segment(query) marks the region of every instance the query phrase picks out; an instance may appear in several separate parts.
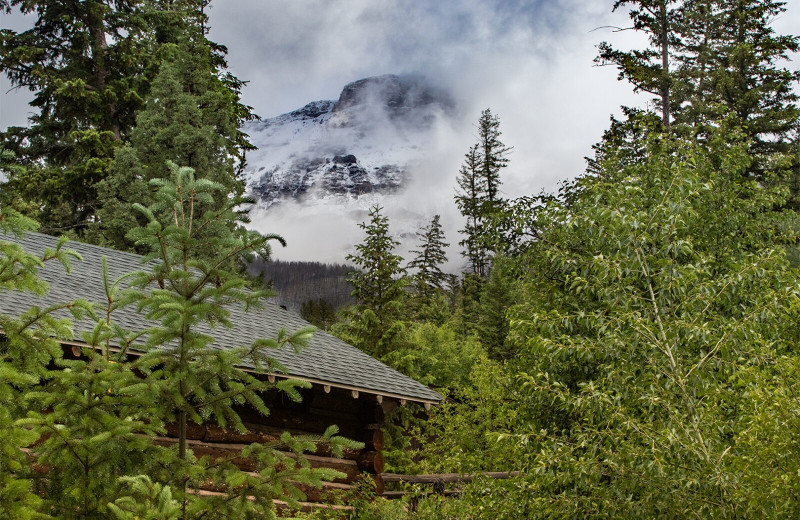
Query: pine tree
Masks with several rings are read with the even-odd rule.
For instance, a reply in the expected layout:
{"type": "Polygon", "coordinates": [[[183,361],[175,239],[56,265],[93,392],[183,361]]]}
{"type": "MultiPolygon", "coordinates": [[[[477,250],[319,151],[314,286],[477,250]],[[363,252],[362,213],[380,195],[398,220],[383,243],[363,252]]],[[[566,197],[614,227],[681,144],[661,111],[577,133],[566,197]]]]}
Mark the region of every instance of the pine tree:
{"type": "Polygon", "coordinates": [[[514,303],[514,283],[518,278],[513,262],[507,260],[502,257],[498,257],[488,278],[482,288],[477,319],[477,330],[479,338],[489,357],[496,360],[506,360],[512,357],[513,351],[506,341],[509,330],[509,321],[507,317],[507,311],[514,303]]]}
{"type": "Polygon", "coordinates": [[[348,279],[353,288],[352,295],[357,301],[356,306],[345,320],[333,328],[335,334],[339,335],[373,356],[380,358],[393,349],[392,344],[402,324],[403,311],[402,304],[405,297],[406,280],[402,257],[394,253],[394,249],[400,244],[389,235],[389,218],[381,213],[382,208],[376,205],[369,210],[370,221],[358,224],[366,233],[365,241],[355,246],[356,252],[345,257],[359,270],[350,272],[348,279]]]}
{"type": "Polygon", "coordinates": [[[319,298],[306,301],[301,304],[300,314],[303,319],[322,329],[326,329],[332,325],[336,319],[336,311],[332,304],[323,298],[319,298]]]}
{"type": "Polygon", "coordinates": [[[346,259],[360,269],[351,273],[347,280],[355,287],[352,294],[360,304],[373,310],[378,316],[382,316],[392,303],[400,299],[403,293],[405,270],[401,267],[402,257],[395,254],[394,249],[400,244],[389,235],[389,218],[381,213],[383,208],[375,205],[369,211],[370,221],[360,223],[359,227],[367,233],[364,242],[355,246],[357,253],[347,255],[346,259]]]}
{"type": "Polygon", "coordinates": [[[465,161],[460,170],[457,178],[458,188],[455,198],[456,204],[467,221],[465,227],[460,232],[466,236],[458,243],[464,248],[463,253],[468,261],[469,272],[480,277],[487,276],[496,242],[496,238],[492,228],[504,205],[504,201],[500,196],[500,170],[508,165],[507,155],[512,150],[500,141],[499,118],[491,113],[490,109],[485,109],[480,116],[478,126],[478,143],[471,147],[465,156],[465,161]]]}
{"type": "MultiPolygon", "coordinates": [[[[58,339],[72,339],[72,321],[68,318],[55,316],[60,312],[68,311],[79,318],[92,309],[86,301],[78,301],[41,308],[35,306],[20,316],[0,315],[0,427],[0,508],[9,518],[37,518],[42,499],[32,491],[31,484],[34,473],[29,460],[23,450],[38,441],[38,433],[18,422],[27,415],[31,391],[50,376],[50,365],[61,358],[61,349],[58,339]]],[[[0,297],[6,298],[8,292],[22,291],[45,295],[49,285],[38,277],[38,270],[47,262],[59,262],[69,271],[71,260],[81,259],[76,252],[65,247],[65,240],[60,241],[55,249],[47,249],[40,257],[27,252],[19,245],[2,239],[4,235],[22,236],[25,232],[37,230],[37,224],[11,208],[0,204],[0,297]]]]}
{"type": "Polygon", "coordinates": [[[43,223],[43,231],[53,232],[83,228],[99,205],[95,184],[105,176],[114,151],[128,135],[147,84],[146,71],[150,61],[147,42],[142,33],[143,14],[140,0],[121,2],[109,0],[72,1],[36,0],[3,0],[0,7],[7,10],[16,5],[25,14],[36,13],[37,21],[33,28],[21,33],[2,30],[0,64],[14,87],[30,89],[35,95],[31,105],[40,111],[31,118],[30,128],[11,128],[2,136],[6,144],[28,168],[19,175],[12,176],[7,188],[19,192],[24,200],[36,201],[36,215],[43,223]]]}
{"type": "Polygon", "coordinates": [[[444,289],[448,276],[441,270],[441,266],[447,262],[445,248],[450,245],[444,242],[445,236],[440,223],[440,215],[436,214],[429,225],[422,228],[416,233],[419,240],[418,249],[410,251],[417,256],[408,264],[408,269],[416,269],[413,279],[418,293],[425,296],[436,290],[444,289]]]}
{"type": "MultiPolygon", "coordinates": [[[[159,420],[178,422],[178,455],[170,469],[170,483],[176,496],[183,501],[182,518],[201,516],[211,510],[240,518],[259,510],[262,515],[273,511],[277,482],[296,490],[289,480],[315,485],[322,479],[334,479],[339,473],[311,469],[303,461],[302,452],[314,446],[285,436],[281,439],[296,456],[289,458],[263,446],[250,446],[242,454],[253,459],[258,471],[255,475],[244,475],[229,461],[196,460],[187,449],[186,423],[213,420],[220,426],[241,431],[246,430],[233,405],[246,403],[265,415],[269,413],[261,396],[261,392],[276,388],[292,400],[300,400],[299,387],[308,387],[307,383],[290,380],[269,383],[263,372],[284,369],[269,356],[269,350],[288,345],[301,349],[313,333],[312,326],[290,334],[282,329],[277,338],[254,340],[252,344],[232,349],[213,349],[214,338],[205,327],[231,327],[231,306],[257,307],[269,291],[248,289],[239,273],[226,267],[245,255],[258,254],[268,256],[269,237],[230,223],[241,223],[241,197],[230,193],[224,186],[206,179],[196,179],[191,168],[173,168],[172,180],[157,179],[150,182],[157,188],[156,201],[148,208],[136,206],[147,218],[147,226],[133,229],[128,237],[150,250],[151,269],[131,276],[131,290],[124,296],[126,304],[135,304],[155,325],[146,331],[145,353],[133,365],[156,390],[159,420]],[[195,501],[186,493],[189,486],[197,487],[210,480],[229,491],[224,500],[195,501]],[[256,371],[251,373],[241,369],[245,361],[256,371]],[[200,205],[216,209],[199,214],[200,205]],[[155,215],[170,214],[163,224],[155,215]],[[249,494],[259,498],[251,504],[246,498],[249,494]]],[[[338,438],[332,438],[337,450],[349,444],[338,438]]],[[[336,431],[332,429],[325,434],[329,439],[336,431]]]]}
{"type": "Polygon", "coordinates": [[[18,423],[32,428],[41,440],[30,450],[39,465],[50,468],[44,480],[46,511],[56,517],[91,518],[101,516],[108,510],[108,503],[125,493],[125,485],[119,478],[156,471],[164,457],[164,450],[153,445],[152,438],[164,433],[163,422],[152,414],[153,396],[151,385],[137,377],[124,349],[113,352],[108,347],[110,338],[115,335],[115,328],[107,318],[118,303],[119,289],[107,284],[108,307],[92,332],[82,335],[86,346],[78,359],[58,359],[49,374],[49,379],[38,388],[28,392],[27,403],[30,408],[26,418],[18,423]]]}
{"type": "Polygon", "coordinates": [[[511,148],[504,145],[500,140],[499,118],[487,108],[482,113],[478,121],[479,138],[480,170],[481,176],[484,180],[485,192],[484,206],[482,209],[484,214],[494,214],[502,207],[503,201],[500,195],[500,187],[502,183],[500,177],[500,171],[508,165],[507,155],[511,152],[511,148]]]}

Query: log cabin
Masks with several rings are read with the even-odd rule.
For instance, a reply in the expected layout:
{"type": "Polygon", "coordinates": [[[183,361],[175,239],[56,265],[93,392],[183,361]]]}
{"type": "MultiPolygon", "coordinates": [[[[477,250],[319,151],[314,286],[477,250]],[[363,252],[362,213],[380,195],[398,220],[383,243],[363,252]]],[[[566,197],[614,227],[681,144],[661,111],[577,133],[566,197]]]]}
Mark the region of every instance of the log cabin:
{"type": "MultiPolygon", "coordinates": [[[[418,382],[396,371],[352,346],[323,331],[316,331],[308,346],[298,352],[288,346],[270,353],[286,370],[262,375],[272,381],[278,378],[290,378],[310,382],[312,387],[302,390],[302,402],[296,403],[276,392],[265,397],[270,411],[269,417],[243,407],[238,410],[247,428],[245,433],[225,430],[213,424],[191,424],[188,428],[189,447],[198,455],[231,456],[251,442],[274,442],[284,430],[296,434],[320,435],[332,423],[340,427],[340,434],[364,443],[364,449],[347,451],[342,458],[334,458],[323,444],[308,457],[312,467],[331,467],[344,473],[347,477],[328,486],[344,488],[367,472],[374,477],[379,495],[383,490],[382,474],[384,467],[381,451],[384,446],[382,427],[386,413],[409,403],[416,403],[428,408],[441,402],[442,396],[418,382]]],[[[106,299],[103,287],[102,258],[106,257],[109,280],[115,280],[128,273],[143,269],[142,256],[78,242],[70,242],[65,246],[77,251],[83,260],[72,262],[71,274],[56,262],[48,262],[40,269],[40,277],[49,284],[49,291],[44,297],[18,292],[3,292],[0,298],[0,314],[19,315],[31,307],[65,303],[82,297],[104,308],[106,299]]],[[[207,329],[214,338],[214,348],[226,349],[248,344],[257,338],[276,338],[280,329],[292,332],[310,324],[271,301],[266,301],[262,309],[231,308],[233,328],[207,329]]],[[[0,234],[0,240],[18,243],[29,253],[40,255],[48,248],[56,248],[57,238],[37,233],[27,233],[23,238],[0,234]]],[[[113,321],[130,331],[143,330],[151,324],[130,305],[113,313],[113,321]]],[[[65,356],[80,356],[85,345],[81,340],[82,332],[91,331],[95,323],[87,319],[75,322],[73,339],[61,341],[65,356]]],[[[168,426],[166,435],[155,439],[155,443],[168,444],[175,442],[178,428],[168,426]]],[[[320,499],[320,490],[309,490],[309,500],[320,499]]]]}

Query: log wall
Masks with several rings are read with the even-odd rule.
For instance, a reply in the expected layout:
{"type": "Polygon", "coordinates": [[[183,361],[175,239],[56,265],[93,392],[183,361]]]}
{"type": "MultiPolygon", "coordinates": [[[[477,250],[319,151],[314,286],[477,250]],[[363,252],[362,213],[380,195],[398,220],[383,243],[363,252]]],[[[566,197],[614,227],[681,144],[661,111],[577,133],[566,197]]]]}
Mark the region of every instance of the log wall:
{"type": "MultiPolygon", "coordinates": [[[[274,391],[262,396],[271,413],[266,417],[251,408],[243,407],[237,409],[247,431],[238,431],[220,427],[215,424],[187,424],[187,446],[197,457],[208,456],[230,460],[243,471],[252,471],[256,469],[253,462],[239,456],[244,448],[251,443],[262,443],[273,447],[287,456],[294,457],[289,451],[281,451],[280,435],[285,432],[311,440],[319,439],[314,452],[305,455],[312,468],[329,468],[342,472],[345,476],[322,490],[304,488],[310,501],[321,501],[329,491],[342,492],[366,473],[375,480],[377,494],[383,493],[385,488],[381,474],[384,470],[384,459],[381,451],[385,446],[383,430],[386,400],[380,405],[373,394],[361,394],[356,398],[350,390],[329,388],[327,392],[318,384],[311,389],[302,389],[303,399],[299,404],[274,391]],[[339,427],[339,435],[364,443],[363,449],[346,449],[340,457],[334,457],[329,443],[321,439],[323,433],[333,424],[339,427]]],[[[178,431],[177,424],[167,424],[167,436],[155,439],[156,444],[169,445],[177,443],[178,431]]],[[[219,490],[209,488],[204,491],[215,492],[219,490]]]]}

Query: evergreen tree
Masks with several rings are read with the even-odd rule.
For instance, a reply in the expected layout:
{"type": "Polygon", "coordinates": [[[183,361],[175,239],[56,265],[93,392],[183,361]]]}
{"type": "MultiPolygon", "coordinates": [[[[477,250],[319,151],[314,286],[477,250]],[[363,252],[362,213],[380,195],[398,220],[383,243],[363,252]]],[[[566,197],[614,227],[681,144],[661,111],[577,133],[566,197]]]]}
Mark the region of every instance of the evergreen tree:
{"type": "Polygon", "coordinates": [[[479,338],[489,357],[496,360],[508,360],[513,354],[511,347],[506,341],[509,329],[509,321],[507,317],[507,311],[515,303],[514,286],[517,279],[517,273],[513,266],[513,262],[502,257],[498,257],[488,278],[483,286],[478,311],[478,317],[477,330],[479,338]]]}
{"type": "Polygon", "coordinates": [[[765,169],[775,169],[777,158],[791,153],[791,141],[800,129],[800,110],[797,93],[793,87],[800,79],[800,71],[792,71],[780,64],[800,49],[800,36],[776,35],[769,24],[785,11],[784,3],[773,0],[692,0],[685,3],[682,14],[684,37],[684,52],[680,62],[680,72],[685,90],[685,102],[676,107],[676,121],[700,129],[702,138],[719,119],[721,109],[736,116],[751,142],[751,156],[755,159],[748,172],[763,178],[765,169]]]}
{"type": "Polygon", "coordinates": [[[301,317],[307,321],[322,329],[326,329],[332,325],[336,319],[336,312],[334,307],[325,299],[319,298],[315,300],[309,300],[301,304],[300,313],[301,317]]]}
{"type": "Polygon", "coordinates": [[[173,146],[181,152],[158,155],[157,150],[142,148],[142,142],[149,142],[153,135],[140,137],[138,147],[145,157],[144,171],[155,160],[164,174],[165,156],[200,169],[207,163],[228,162],[226,184],[236,183],[233,162],[243,165],[243,151],[251,147],[237,125],[251,116],[250,109],[238,102],[242,82],[225,71],[225,48],[207,40],[206,0],[135,0],[131,1],[95,0],[84,2],[2,0],[0,8],[18,7],[23,13],[36,13],[38,18],[34,28],[18,34],[8,30],[2,32],[0,64],[14,86],[34,90],[33,107],[40,109],[28,128],[11,128],[2,136],[7,148],[14,150],[24,168],[9,176],[6,198],[42,221],[44,232],[67,230],[82,237],[90,224],[97,228],[98,213],[110,202],[111,207],[101,220],[110,222],[114,232],[107,241],[92,233],[86,238],[119,248],[124,241],[120,229],[130,224],[129,205],[121,208],[115,197],[121,195],[124,202],[147,191],[147,180],[157,176],[149,170],[143,184],[124,169],[134,165],[128,153],[112,168],[117,151],[132,137],[137,115],[150,93],[152,79],[163,69],[176,68],[185,89],[172,90],[165,76],[159,86],[161,96],[197,89],[197,98],[171,106],[188,124],[183,126],[145,118],[146,132],[153,132],[156,124],[168,126],[153,147],[173,146]],[[209,161],[201,154],[185,157],[187,147],[210,145],[209,161]],[[113,170],[119,177],[99,191],[100,184],[113,170]],[[222,148],[229,154],[221,159],[218,140],[226,140],[222,148]],[[193,113],[188,103],[195,102],[193,113]]]}
{"type": "MultiPolygon", "coordinates": [[[[31,486],[34,471],[23,449],[35,443],[39,437],[38,433],[18,422],[27,415],[31,391],[50,376],[50,363],[61,358],[61,349],[58,339],[72,339],[72,321],[68,318],[55,316],[60,312],[68,311],[77,318],[92,310],[87,302],[79,301],[42,308],[34,307],[20,316],[0,315],[0,427],[0,508],[9,518],[37,518],[42,504],[41,498],[35,494],[31,486]]],[[[37,224],[11,208],[0,204],[0,298],[13,297],[9,292],[22,291],[43,295],[48,291],[48,284],[39,278],[38,271],[46,262],[59,262],[69,271],[71,260],[80,258],[77,253],[64,247],[65,240],[60,241],[55,250],[46,249],[40,257],[27,252],[17,244],[3,240],[4,235],[22,236],[25,232],[36,230],[37,224]]]]}
{"type": "Polygon", "coordinates": [[[676,0],[616,0],[613,5],[613,10],[632,4],[629,15],[633,23],[632,29],[646,33],[650,48],[625,51],[615,49],[605,41],[599,45],[600,54],[595,61],[601,65],[616,65],[619,70],[619,79],[625,79],[633,85],[635,92],[645,92],[658,96],[658,102],[661,112],[661,122],[664,129],[669,129],[671,122],[671,108],[676,102],[673,98],[673,74],[670,67],[670,62],[675,46],[680,46],[679,33],[673,29],[677,18],[676,0]]]}
{"type": "Polygon", "coordinates": [[[444,249],[450,245],[444,242],[445,236],[440,223],[440,217],[437,213],[433,218],[429,225],[424,227],[416,233],[419,240],[419,249],[410,251],[417,256],[408,264],[408,269],[416,269],[413,279],[418,293],[424,296],[429,295],[432,291],[444,289],[448,277],[440,268],[448,260],[444,249]]]}
{"type": "Polygon", "coordinates": [[[508,165],[507,155],[512,150],[500,141],[499,118],[491,113],[490,109],[485,109],[480,116],[478,126],[478,143],[469,149],[457,178],[458,188],[455,198],[457,206],[467,221],[465,227],[461,231],[466,237],[458,243],[464,248],[463,253],[469,263],[468,272],[481,277],[486,277],[489,271],[492,253],[496,247],[496,238],[493,229],[493,224],[503,208],[504,203],[499,193],[501,184],[500,170],[508,165]]]}
{"type": "MultiPolygon", "coordinates": [[[[296,454],[293,458],[281,455],[266,447],[255,445],[244,450],[243,455],[254,460],[258,470],[255,475],[244,475],[229,461],[196,460],[187,448],[186,423],[213,420],[220,426],[246,431],[233,405],[247,403],[265,415],[269,413],[261,396],[264,391],[275,387],[294,400],[301,399],[296,387],[308,387],[307,383],[289,380],[269,383],[263,372],[283,369],[269,355],[270,350],[287,344],[299,349],[314,332],[310,327],[290,334],[283,330],[275,339],[255,339],[252,344],[232,349],[216,349],[207,327],[231,327],[231,306],[254,307],[269,293],[265,290],[248,290],[238,272],[227,268],[231,260],[250,254],[268,255],[268,238],[235,224],[242,218],[237,209],[243,200],[218,183],[195,178],[192,169],[174,168],[172,180],[157,179],[151,182],[157,189],[156,200],[150,208],[136,206],[148,218],[147,226],[133,229],[128,237],[151,251],[145,258],[153,262],[151,270],[137,273],[131,278],[131,290],[124,296],[126,304],[135,304],[155,325],[146,331],[145,353],[133,365],[156,390],[159,420],[177,422],[179,431],[176,461],[166,469],[172,491],[183,504],[181,518],[201,517],[212,511],[238,518],[256,514],[273,514],[276,489],[294,489],[289,498],[293,500],[299,496],[290,480],[317,486],[321,478],[330,480],[341,474],[325,470],[311,470],[301,457],[303,450],[313,449],[313,443],[296,441],[286,436],[281,440],[296,454]],[[219,500],[195,500],[186,490],[211,481],[229,492],[219,500]],[[255,374],[241,369],[245,361],[254,368],[255,374]],[[215,209],[199,214],[199,205],[215,209]],[[163,224],[155,216],[169,213],[163,224]],[[222,204],[213,204],[215,196],[222,200],[222,204]],[[252,495],[258,498],[252,502],[245,498],[252,495]]],[[[349,444],[335,437],[337,449],[349,444]]],[[[336,430],[329,430],[324,437],[330,438],[336,430]]]]}
{"type": "Polygon", "coordinates": [[[149,204],[153,196],[148,184],[150,180],[168,176],[168,161],[194,168],[196,177],[220,183],[230,192],[241,194],[244,188],[242,181],[237,178],[236,167],[244,161],[244,151],[239,140],[241,121],[238,112],[238,93],[231,91],[214,70],[211,47],[199,35],[195,38],[183,37],[179,43],[166,43],[159,48],[160,66],[143,109],[138,114],[130,145],[118,150],[112,163],[110,175],[98,185],[98,191],[106,203],[98,212],[99,222],[92,227],[95,241],[120,249],[131,249],[132,244],[124,238],[128,230],[142,223],[137,220],[138,214],[131,209],[135,203],[149,204]]]}
{"type": "Polygon", "coordinates": [[[478,145],[473,145],[465,156],[465,161],[460,170],[457,179],[458,186],[461,191],[457,191],[455,198],[456,204],[466,221],[465,226],[460,232],[465,236],[459,243],[463,249],[462,253],[468,263],[468,269],[470,273],[481,276],[485,273],[487,260],[480,237],[482,209],[485,196],[485,180],[480,173],[480,161],[478,145]]]}
{"type": "Polygon", "coordinates": [[[484,207],[482,208],[484,215],[492,215],[498,212],[503,203],[500,193],[500,187],[502,183],[500,177],[500,170],[508,166],[508,160],[507,156],[512,149],[504,145],[500,140],[499,118],[487,108],[481,114],[478,124],[479,137],[480,173],[484,181],[485,190],[484,207]]]}
{"type": "Polygon", "coordinates": [[[346,259],[360,269],[350,273],[348,280],[353,286],[353,295],[360,305],[370,308],[379,318],[389,313],[393,303],[398,301],[404,293],[405,279],[405,269],[401,267],[402,257],[395,254],[394,249],[400,244],[389,235],[389,218],[381,213],[382,207],[375,205],[369,211],[370,221],[360,223],[359,227],[367,233],[364,242],[355,246],[357,253],[347,255],[346,259]]]}
{"type": "Polygon", "coordinates": [[[654,113],[624,106],[625,120],[612,120],[612,126],[595,150],[595,160],[589,160],[589,172],[598,173],[609,149],[613,155],[629,165],[641,158],[642,149],[635,143],[642,143],[640,132],[655,132],[676,127],[675,131],[704,140],[719,127],[723,118],[733,114],[752,143],[752,162],[746,174],[764,178],[768,169],[780,170],[791,160],[791,143],[800,126],[800,110],[792,84],[800,79],[800,72],[789,70],[779,64],[800,48],[798,36],[776,35],[770,25],[773,19],[785,11],[782,2],[771,0],[622,0],[614,3],[613,9],[631,5],[630,15],[634,29],[648,35],[649,48],[619,51],[606,42],[601,43],[597,64],[618,66],[620,78],[630,82],[636,92],[643,91],[657,95],[661,110],[660,125],[654,124],[654,113]]]}
{"type": "Polygon", "coordinates": [[[352,295],[357,301],[355,308],[333,329],[336,334],[374,356],[380,358],[393,349],[392,344],[402,325],[401,320],[403,316],[402,302],[405,296],[406,280],[402,257],[394,253],[394,249],[400,244],[389,235],[389,218],[381,213],[382,208],[376,205],[369,210],[370,220],[359,224],[366,234],[364,241],[356,246],[356,254],[349,254],[346,258],[359,270],[350,272],[348,279],[353,288],[352,295]]]}
{"type": "Polygon", "coordinates": [[[43,482],[46,512],[58,518],[102,518],[108,511],[108,504],[127,491],[120,478],[154,471],[165,458],[163,449],[154,446],[151,438],[164,433],[163,422],[152,414],[153,393],[149,383],[142,381],[132,369],[124,348],[112,353],[108,342],[116,333],[110,317],[119,300],[119,288],[106,283],[108,305],[92,333],[84,333],[83,340],[87,345],[79,359],[57,359],[47,381],[27,394],[27,404],[30,408],[26,418],[18,422],[32,428],[40,440],[30,451],[40,466],[50,468],[43,482]]]}
{"type": "Polygon", "coordinates": [[[128,135],[146,87],[149,50],[142,25],[141,1],[90,0],[86,2],[42,0],[2,0],[0,10],[18,6],[22,13],[35,13],[38,19],[33,28],[21,33],[3,29],[1,39],[0,64],[14,87],[30,89],[35,95],[31,105],[40,111],[31,118],[30,128],[10,128],[3,137],[6,144],[28,168],[11,178],[6,188],[20,193],[23,200],[36,201],[36,216],[44,223],[43,230],[50,232],[82,228],[100,205],[94,185],[105,176],[115,149],[128,135]]]}

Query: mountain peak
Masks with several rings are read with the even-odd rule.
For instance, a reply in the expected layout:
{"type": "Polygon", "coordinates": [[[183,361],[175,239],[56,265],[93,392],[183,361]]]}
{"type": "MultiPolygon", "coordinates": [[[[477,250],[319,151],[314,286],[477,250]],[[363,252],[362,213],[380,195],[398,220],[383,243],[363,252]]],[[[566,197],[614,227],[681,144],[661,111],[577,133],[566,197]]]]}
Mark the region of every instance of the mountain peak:
{"type": "Polygon", "coordinates": [[[250,192],[259,199],[261,207],[268,207],[286,198],[343,196],[354,197],[376,192],[389,192],[403,185],[407,176],[410,164],[420,159],[425,152],[435,120],[439,117],[451,115],[455,104],[446,92],[431,85],[421,76],[402,76],[389,74],[357,80],[346,85],[337,100],[314,101],[297,110],[272,118],[248,123],[245,128],[257,150],[248,155],[249,168],[245,173],[250,192]]]}
{"type": "Polygon", "coordinates": [[[345,85],[338,100],[333,107],[333,112],[341,111],[351,107],[368,104],[378,104],[393,112],[416,109],[435,104],[448,111],[454,104],[449,95],[428,83],[424,77],[415,75],[407,75],[401,76],[388,74],[358,80],[345,85]]]}

